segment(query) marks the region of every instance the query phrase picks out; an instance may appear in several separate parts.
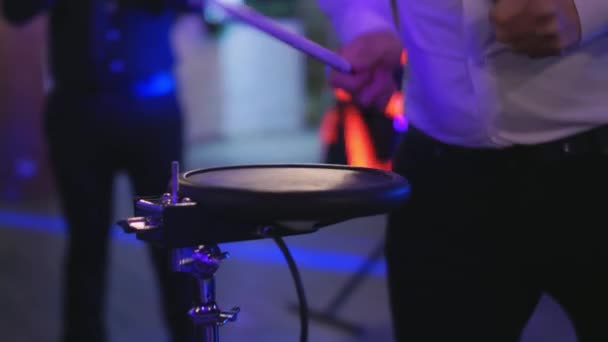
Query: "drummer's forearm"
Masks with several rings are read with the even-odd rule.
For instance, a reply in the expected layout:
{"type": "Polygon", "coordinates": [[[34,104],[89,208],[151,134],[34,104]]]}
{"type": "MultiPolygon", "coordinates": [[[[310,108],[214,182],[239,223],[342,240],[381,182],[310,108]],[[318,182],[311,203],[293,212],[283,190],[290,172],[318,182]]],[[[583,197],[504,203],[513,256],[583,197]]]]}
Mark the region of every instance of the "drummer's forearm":
{"type": "Polygon", "coordinates": [[[391,0],[317,0],[322,11],[328,16],[332,23],[335,31],[342,42],[347,43],[363,33],[378,31],[396,31],[396,27],[391,7],[391,0]]]}
{"type": "Polygon", "coordinates": [[[55,3],[55,0],[4,0],[0,1],[2,8],[2,15],[6,20],[15,25],[19,25],[27,23],[34,17],[39,14],[52,8],[55,3]]]}

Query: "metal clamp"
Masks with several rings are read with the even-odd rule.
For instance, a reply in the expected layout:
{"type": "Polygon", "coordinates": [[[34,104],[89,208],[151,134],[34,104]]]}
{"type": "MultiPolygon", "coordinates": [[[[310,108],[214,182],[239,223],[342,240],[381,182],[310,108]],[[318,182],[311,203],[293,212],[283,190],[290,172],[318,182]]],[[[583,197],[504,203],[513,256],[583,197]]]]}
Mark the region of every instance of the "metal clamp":
{"type": "Polygon", "coordinates": [[[197,204],[187,197],[179,198],[179,162],[173,161],[171,167],[171,192],[165,193],[159,198],[153,200],[149,199],[138,199],[135,203],[135,210],[142,216],[133,217],[123,220],[118,223],[126,232],[140,232],[153,229],[160,228],[163,222],[162,218],[164,210],[168,207],[185,206],[194,206],[197,204]]]}
{"type": "Polygon", "coordinates": [[[221,327],[229,322],[235,322],[237,319],[240,312],[240,308],[238,307],[233,307],[230,311],[222,312],[220,314],[218,322],[218,323],[221,327]]]}

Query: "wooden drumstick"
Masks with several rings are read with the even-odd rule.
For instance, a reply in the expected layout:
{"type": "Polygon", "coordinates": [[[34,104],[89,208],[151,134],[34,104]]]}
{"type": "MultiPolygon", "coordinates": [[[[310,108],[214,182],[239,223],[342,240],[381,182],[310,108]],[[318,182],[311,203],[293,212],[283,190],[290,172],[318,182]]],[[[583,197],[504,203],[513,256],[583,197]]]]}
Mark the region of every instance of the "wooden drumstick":
{"type": "Polygon", "coordinates": [[[291,32],[285,29],[270,19],[257,12],[245,5],[236,6],[224,3],[220,0],[209,0],[222,9],[229,15],[283,42],[339,71],[348,73],[352,71],[352,67],[348,61],[334,52],[304,37],[291,32]]]}

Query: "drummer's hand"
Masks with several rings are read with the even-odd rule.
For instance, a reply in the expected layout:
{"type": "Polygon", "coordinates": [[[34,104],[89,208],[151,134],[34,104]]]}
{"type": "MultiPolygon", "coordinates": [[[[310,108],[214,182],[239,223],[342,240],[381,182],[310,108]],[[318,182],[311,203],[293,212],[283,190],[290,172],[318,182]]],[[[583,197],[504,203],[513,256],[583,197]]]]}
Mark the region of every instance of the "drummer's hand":
{"type": "Polygon", "coordinates": [[[516,51],[532,57],[543,57],[559,55],[565,50],[579,43],[581,36],[581,27],[580,20],[576,6],[573,0],[496,0],[490,14],[490,18],[495,28],[497,40],[510,46],[516,51]]]}
{"type": "Polygon", "coordinates": [[[397,87],[393,75],[395,70],[400,67],[400,59],[402,51],[402,46],[398,36],[394,32],[384,31],[363,34],[342,48],[340,54],[352,64],[353,73],[344,73],[332,70],[329,80],[331,87],[340,88],[351,94],[355,102],[365,107],[374,107],[383,111],[397,87]]]}

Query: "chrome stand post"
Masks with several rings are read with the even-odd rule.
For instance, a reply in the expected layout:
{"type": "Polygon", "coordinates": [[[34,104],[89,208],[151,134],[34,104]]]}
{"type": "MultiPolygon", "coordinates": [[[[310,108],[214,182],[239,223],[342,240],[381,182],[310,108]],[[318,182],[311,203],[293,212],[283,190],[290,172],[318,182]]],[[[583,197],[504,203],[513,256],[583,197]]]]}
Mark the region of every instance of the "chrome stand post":
{"type": "Polygon", "coordinates": [[[228,253],[222,253],[217,245],[208,245],[195,248],[181,248],[173,250],[173,271],[188,273],[196,279],[198,284],[198,298],[196,298],[195,305],[189,310],[189,315],[195,327],[196,337],[196,342],[219,342],[219,327],[236,320],[240,309],[236,307],[229,311],[225,312],[221,311],[216,303],[215,292],[215,273],[219,267],[221,261],[228,257],[228,253]]]}

